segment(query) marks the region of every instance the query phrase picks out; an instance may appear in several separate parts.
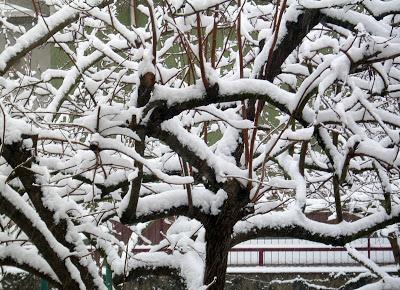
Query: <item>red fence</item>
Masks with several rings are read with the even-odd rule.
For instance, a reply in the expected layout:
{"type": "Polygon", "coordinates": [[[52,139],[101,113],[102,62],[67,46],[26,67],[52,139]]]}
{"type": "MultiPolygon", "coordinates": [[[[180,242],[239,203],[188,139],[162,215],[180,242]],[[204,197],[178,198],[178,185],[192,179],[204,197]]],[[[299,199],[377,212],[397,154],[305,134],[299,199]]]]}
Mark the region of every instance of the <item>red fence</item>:
{"type": "MultiPolygon", "coordinates": [[[[341,252],[345,253],[347,249],[340,247],[329,248],[311,247],[292,248],[280,247],[273,247],[245,248],[239,247],[241,248],[233,248],[230,250],[230,254],[235,253],[257,253],[258,259],[257,265],[260,266],[275,264],[275,265],[280,264],[280,265],[284,264],[286,265],[292,263],[281,263],[277,262],[273,263],[266,263],[265,258],[266,253],[278,253],[278,262],[279,260],[279,253],[285,256],[286,261],[286,253],[305,253],[306,257],[304,260],[309,261],[307,256],[317,254],[328,252],[328,253],[341,252]]],[[[391,253],[392,249],[389,247],[357,247],[356,249],[361,252],[367,252],[368,257],[371,258],[371,252],[387,252],[391,253]]],[[[232,264],[244,264],[248,265],[250,263],[229,263],[232,264]]],[[[310,264],[322,264],[320,263],[316,263],[314,259],[310,264]]],[[[304,263],[298,263],[301,264],[306,264],[304,263]]],[[[341,264],[340,262],[337,264],[341,264]]]]}
{"type": "MultiPolygon", "coordinates": [[[[263,245],[246,244],[242,244],[231,249],[229,254],[228,263],[229,266],[282,266],[307,265],[359,265],[348,256],[345,248],[341,247],[332,247],[320,244],[307,244],[303,241],[297,240],[293,240],[294,244],[280,244],[280,243],[263,245]]],[[[381,242],[386,239],[374,238],[368,238],[359,241],[353,245],[356,249],[377,263],[382,265],[389,264],[394,264],[394,259],[391,247],[386,243],[381,242]]],[[[147,252],[149,248],[138,248],[134,249],[134,253],[147,252]]]]}

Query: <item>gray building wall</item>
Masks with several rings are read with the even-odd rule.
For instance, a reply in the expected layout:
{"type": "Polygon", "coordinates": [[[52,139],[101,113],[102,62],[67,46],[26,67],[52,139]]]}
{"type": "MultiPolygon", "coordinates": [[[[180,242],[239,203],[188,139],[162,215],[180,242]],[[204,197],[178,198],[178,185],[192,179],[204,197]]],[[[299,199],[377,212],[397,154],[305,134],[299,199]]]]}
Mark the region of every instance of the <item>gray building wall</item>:
{"type": "MultiPolygon", "coordinates": [[[[0,3],[0,17],[7,17],[7,21],[15,25],[21,25],[28,31],[37,21],[33,7],[32,1],[26,0],[6,0],[5,2],[8,8],[13,7],[15,12],[6,14],[2,11],[1,0],[0,3]],[[28,13],[23,9],[20,10],[21,6],[30,10],[28,13]]],[[[52,53],[51,50],[52,44],[48,44],[43,46],[42,46],[35,49],[24,58],[20,60],[14,68],[20,71],[29,70],[40,72],[51,66],[51,57],[52,53]]],[[[0,52],[8,45],[11,45],[15,43],[15,39],[19,37],[20,34],[11,32],[10,30],[5,30],[0,23],[0,52]]],[[[42,4],[40,6],[42,11],[48,15],[49,7],[42,4]]]]}

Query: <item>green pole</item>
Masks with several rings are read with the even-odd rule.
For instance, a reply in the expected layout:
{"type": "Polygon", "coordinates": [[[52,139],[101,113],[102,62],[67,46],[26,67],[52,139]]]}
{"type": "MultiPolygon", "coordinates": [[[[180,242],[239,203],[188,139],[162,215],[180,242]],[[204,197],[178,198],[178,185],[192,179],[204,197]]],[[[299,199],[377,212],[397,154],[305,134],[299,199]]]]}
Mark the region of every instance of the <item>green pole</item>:
{"type": "Polygon", "coordinates": [[[105,277],[105,284],[108,290],[113,290],[113,288],[112,283],[113,285],[112,278],[112,273],[110,268],[108,264],[106,264],[106,273],[104,279],[105,277]]]}
{"type": "Polygon", "coordinates": [[[42,279],[40,279],[40,290],[46,290],[50,289],[48,287],[48,282],[46,280],[42,279]]]}

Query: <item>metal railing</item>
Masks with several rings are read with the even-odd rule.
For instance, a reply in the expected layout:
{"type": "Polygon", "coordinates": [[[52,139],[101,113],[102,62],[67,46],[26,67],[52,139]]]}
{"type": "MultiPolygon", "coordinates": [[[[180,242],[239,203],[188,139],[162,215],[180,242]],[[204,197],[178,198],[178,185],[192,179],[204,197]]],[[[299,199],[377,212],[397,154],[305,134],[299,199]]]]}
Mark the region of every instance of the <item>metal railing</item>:
{"type": "MultiPolygon", "coordinates": [[[[228,266],[263,266],[267,265],[272,266],[329,265],[359,265],[347,253],[345,247],[333,247],[321,244],[294,239],[264,239],[262,240],[256,240],[241,244],[231,249],[229,254],[228,261],[228,266]]],[[[393,264],[395,263],[390,244],[386,238],[364,238],[351,243],[352,246],[378,264],[382,265],[393,264]]]]}
{"type": "MultiPolygon", "coordinates": [[[[345,247],[333,247],[321,244],[295,239],[260,239],[243,243],[230,249],[228,259],[228,266],[297,266],[304,265],[311,266],[324,265],[328,266],[341,265],[360,265],[347,254],[345,247]]],[[[389,265],[395,263],[390,244],[386,238],[363,238],[351,243],[352,246],[378,264],[383,265],[389,265]]],[[[147,252],[150,248],[144,247],[133,249],[134,253],[147,252]]]]}

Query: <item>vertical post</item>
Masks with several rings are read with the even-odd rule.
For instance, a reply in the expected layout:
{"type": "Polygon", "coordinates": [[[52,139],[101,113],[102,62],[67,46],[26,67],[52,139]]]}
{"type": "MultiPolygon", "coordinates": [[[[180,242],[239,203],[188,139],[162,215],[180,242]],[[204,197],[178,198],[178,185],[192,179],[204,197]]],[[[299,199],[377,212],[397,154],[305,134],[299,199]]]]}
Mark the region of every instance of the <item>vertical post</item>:
{"type": "Polygon", "coordinates": [[[371,256],[371,243],[370,236],[368,236],[368,257],[370,260],[371,256]]]}
{"type": "Polygon", "coordinates": [[[106,265],[106,273],[104,278],[105,282],[105,286],[106,286],[108,290],[113,290],[112,281],[112,273],[109,265],[107,263],[106,265]]]}
{"type": "Polygon", "coordinates": [[[259,255],[258,254],[259,258],[258,256],[259,260],[258,258],[259,262],[259,266],[263,266],[264,264],[264,253],[263,249],[259,249],[258,253],[259,255]]]}
{"type": "Polygon", "coordinates": [[[40,279],[40,290],[46,290],[50,289],[48,287],[48,282],[46,280],[42,279],[40,279]]]}

